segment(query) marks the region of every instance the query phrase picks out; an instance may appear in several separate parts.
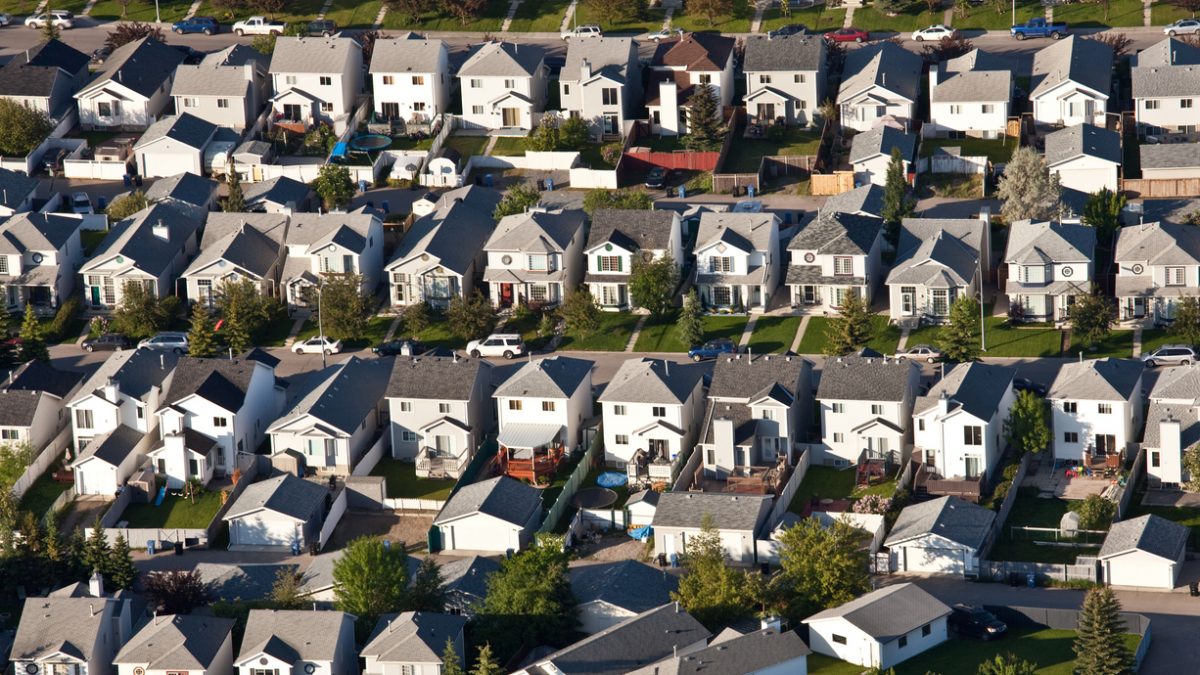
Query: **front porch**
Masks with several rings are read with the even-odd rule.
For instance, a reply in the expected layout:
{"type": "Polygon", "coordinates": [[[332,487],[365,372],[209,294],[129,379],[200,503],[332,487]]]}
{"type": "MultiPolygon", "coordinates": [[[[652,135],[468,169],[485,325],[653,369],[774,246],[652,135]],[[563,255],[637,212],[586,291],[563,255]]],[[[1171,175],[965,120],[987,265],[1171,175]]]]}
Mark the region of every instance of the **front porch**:
{"type": "Polygon", "coordinates": [[[42,316],[52,315],[59,304],[60,300],[57,295],[54,279],[35,279],[30,276],[32,272],[43,268],[35,268],[31,273],[7,279],[0,279],[0,287],[4,288],[4,300],[7,307],[10,311],[19,312],[25,311],[26,307],[31,307],[35,313],[42,316]]]}
{"type": "Polygon", "coordinates": [[[617,281],[598,281],[586,280],[585,286],[602,310],[609,311],[620,311],[630,309],[631,305],[628,289],[627,280],[617,281]]]}
{"type": "Polygon", "coordinates": [[[487,275],[489,293],[493,306],[499,309],[506,309],[519,304],[544,307],[557,306],[562,300],[564,296],[563,284],[559,280],[535,281],[525,280],[507,270],[503,270],[498,273],[492,273],[487,275]]]}
{"type": "Polygon", "coordinates": [[[724,309],[736,311],[752,309],[765,312],[770,295],[763,284],[734,284],[714,282],[702,282],[698,280],[697,287],[699,296],[704,307],[714,309],[724,309]]]}
{"type": "Polygon", "coordinates": [[[563,429],[561,425],[517,423],[506,425],[501,431],[497,440],[500,447],[498,455],[502,471],[514,479],[526,481],[534,485],[548,484],[567,457],[567,450],[561,439],[563,429]]]}

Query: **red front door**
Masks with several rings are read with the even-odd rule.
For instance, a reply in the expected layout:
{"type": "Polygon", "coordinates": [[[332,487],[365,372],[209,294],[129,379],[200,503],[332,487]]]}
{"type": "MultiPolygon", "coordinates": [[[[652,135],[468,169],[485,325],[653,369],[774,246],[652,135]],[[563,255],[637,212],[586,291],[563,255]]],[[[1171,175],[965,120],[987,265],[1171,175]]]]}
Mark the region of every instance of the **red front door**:
{"type": "Polygon", "coordinates": [[[512,305],[513,297],[513,285],[510,283],[502,283],[500,289],[500,305],[503,307],[507,307],[512,305]]]}

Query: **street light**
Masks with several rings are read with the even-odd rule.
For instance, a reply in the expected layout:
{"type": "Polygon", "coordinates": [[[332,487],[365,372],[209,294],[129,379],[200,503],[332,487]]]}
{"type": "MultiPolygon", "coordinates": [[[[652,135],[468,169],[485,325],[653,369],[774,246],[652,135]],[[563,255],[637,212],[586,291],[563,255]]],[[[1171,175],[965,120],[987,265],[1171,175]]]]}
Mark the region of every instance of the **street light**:
{"type": "Polygon", "coordinates": [[[155,0],[156,20],[156,24],[161,24],[161,17],[160,13],[159,0],[155,0]]]}

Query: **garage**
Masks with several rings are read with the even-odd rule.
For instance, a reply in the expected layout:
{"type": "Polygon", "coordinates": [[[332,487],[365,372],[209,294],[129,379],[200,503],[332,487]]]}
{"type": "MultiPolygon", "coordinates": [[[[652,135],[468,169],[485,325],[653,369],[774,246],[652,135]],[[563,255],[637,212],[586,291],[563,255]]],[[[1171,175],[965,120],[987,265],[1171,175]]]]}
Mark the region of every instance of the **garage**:
{"type": "Polygon", "coordinates": [[[543,516],[541,490],[506,476],[501,476],[462,487],[452,495],[433,522],[441,534],[442,551],[474,551],[496,553],[521,550],[532,538],[543,516]]]}
{"type": "Polygon", "coordinates": [[[962,576],[977,573],[979,553],[990,540],[995,522],[995,512],[952,495],[909,506],[902,510],[885,544],[890,552],[890,564],[898,571],[918,572],[962,576]]]}
{"type": "Polygon", "coordinates": [[[299,478],[292,473],[274,476],[248,486],[236,499],[223,518],[230,526],[230,549],[238,547],[268,547],[289,550],[296,541],[305,549],[312,543],[308,539],[320,533],[327,511],[326,504],[332,495],[327,485],[299,478]]]}
{"type": "Polygon", "coordinates": [[[1106,585],[1166,589],[1174,589],[1179,582],[1178,577],[1184,563],[1189,532],[1188,527],[1155,515],[1145,515],[1114,523],[1106,537],[1098,557],[1106,585]]]}
{"type": "Polygon", "coordinates": [[[927,540],[940,538],[928,537],[911,545],[902,545],[893,549],[897,558],[898,571],[904,571],[961,575],[974,570],[975,565],[968,566],[967,561],[973,553],[963,547],[930,545],[943,543],[927,540]]]}
{"type": "Polygon", "coordinates": [[[231,545],[249,545],[290,547],[294,541],[299,541],[302,537],[298,521],[272,513],[265,512],[248,515],[231,522],[231,545]]]}
{"type": "Polygon", "coordinates": [[[151,125],[133,147],[139,173],[145,177],[166,177],[184,173],[203,174],[203,153],[216,134],[217,127],[211,123],[186,113],[176,116],[166,116],[151,125]]]}

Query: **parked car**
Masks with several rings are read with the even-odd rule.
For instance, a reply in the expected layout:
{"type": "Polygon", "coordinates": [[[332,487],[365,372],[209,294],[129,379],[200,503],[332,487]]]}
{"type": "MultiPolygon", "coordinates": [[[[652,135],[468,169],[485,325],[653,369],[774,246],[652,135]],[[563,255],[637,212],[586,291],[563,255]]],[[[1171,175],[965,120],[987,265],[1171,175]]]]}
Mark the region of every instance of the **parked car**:
{"type": "Polygon", "coordinates": [[[341,352],[342,344],[340,340],[334,340],[325,336],[318,336],[294,344],[292,350],[295,354],[319,354],[323,353],[327,355],[337,354],[341,352]]]}
{"type": "Polygon", "coordinates": [[[180,34],[202,33],[205,35],[212,35],[219,32],[219,24],[216,18],[209,16],[196,16],[189,19],[182,20],[173,24],[172,29],[175,33],[180,34]]]}
{"type": "Polygon", "coordinates": [[[0,27],[6,27],[12,24],[12,15],[5,13],[0,13],[0,27]]]}
{"type": "Polygon", "coordinates": [[[1188,19],[1181,19],[1169,24],[1163,28],[1163,32],[1167,35],[1173,37],[1177,35],[1190,34],[1200,31],[1200,20],[1193,18],[1188,19]]]}
{"type": "Polygon", "coordinates": [[[67,157],[69,153],[65,148],[52,148],[47,151],[43,157],[43,169],[52,177],[61,172],[63,167],[63,162],[67,157]]]}
{"type": "Polygon", "coordinates": [[[111,54],[112,50],[110,47],[102,46],[92,51],[91,56],[91,63],[96,64],[103,64],[111,54]]]}
{"type": "Polygon", "coordinates": [[[734,354],[738,353],[738,345],[731,340],[726,338],[720,338],[707,341],[702,345],[693,348],[688,351],[688,357],[697,362],[708,359],[714,359],[724,354],[734,354]]]}
{"type": "Polygon", "coordinates": [[[646,188],[663,188],[667,180],[670,175],[670,171],[661,167],[653,167],[648,173],[645,182],[646,188]]]}
{"type": "Polygon", "coordinates": [[[1013,381],[1013,388],[1015,392],[1029,391],[1040,397],[1044,397],[1048,391],[1046,386],[1023,377],[1016,377],[1013,381]]]}
{"type": "Polygon", "coordinates": [[[244,20],[234,23],[231,31],[240,36],[248,34],[253,35],[281,35],[285,31],[287,24],[283,22],[268,21],[264,16],[253,16],[244,20]]]}
{"type": "Polygon", "coordinates": [[[416,356],[422,354],[425,350],[423,346],[420,342],[414,339],[397,339],[381,343],[381,344],[371,349],[375,354],[382,357],[391,356],[416,356]]]}
{"type": "Polygon", "coordinates": [[[187,334],[183,332],[162,332],[155,336],[145,339],[137,344],[138,349],[146,349],[160,351],[169,351],[178,354],[183,354],[187,352],[189,347],[188,338],[187,334]]]}
{"type": "Polygon", "coordinates": [[[24,24],[28,27],[37,29],[45,26],[48,20],[56,27],[64,30],[73,28],[75,18],[72,12],[63,10],[53,10],[48,14],[44,12],[27,17],[24,24]]]}
{"type": "Polygon", "coordinates": [[[846,27],[834,31],[826,32],[823,37],[827,40],[834,42],[850,42],[861,43],[870,41],[870,35],[868,31],[858,28],[850,27],[846,27]]]}
{"type": "Polygon", "coordinates": [[[1011,26],[1010,35],[1019,41],[1028,38],[1043,38],[1047,37],[1056,40],[1069,34],[1068,26],[1065,22],[1056,24],[1048,22],[1043,17],[1035,17],[1024,23],[1011,26]]]}
{"type": "Polygon", "coordinates": [[[990,612],[982,608],[964,604],[957,604],[952,607],[952,612],[947,621],[948,627],[953,632],[978,638],[985,641],[1002,637],[1007,630],[1007,626],[990,612]]]}
{"type": "Polygon", "coordinates": [[[306,35],[313,36],[330,37],[338,33],[339,29],[335,21],[327,19],[309,21],[306,27],[306,35]]]}
{"type": "Polygon", "coordinates": [[[897,360],[902,362],[908,359],[920,360],[924,360],[929,364],[941,359],[943,355],[939,350],[932,346],[927,344],[917,344],[907,348],[905,351],[896,353],[894,357],[897,360]]]}
{"type": "Polygon", "coordinates": [[[914,31],[911,36],[913,40],[918,42],[929,41],[938,41],[942,39],[956,35],[956,31],[953,29],[941,24],[936,24],[914,31]]]}
{"type": "Polygon", "coordinates": [[[90,197],[84,192],[76,192],[72,194],[70,199],[72,212],[76,214],[94,214],[94,209],[90,197]]]}
{"type": "Polygon", "coordinates": [[[509,359],[526,354],[527,348],[519,334],[492,334],[481,340],[474,340],[468,343],[466,350],[472,357],[499,356],[509,359]]]}
{"type": "Polygon", "coordinates": [[[560,36],[563,40],[569,40],[576,37],[601,37],[603,33],[599,25],[582,25],[562,32],[560,36]]]}
{"type": "Polygon", "coordinates": [[[638,41],[652,41],[656,43],[665,40],[673,39],[678,37],[682,37],[683,30],[678,28],[672,28],[670,29],[663,29],[646,33],[637,37],[638,41]]]}
{"type": "Polygon", "coordinates": [[[130,342],[124,335],[113,333],[101,335],[95,338],[89,338],[82,343],[82,347],[86,352],[103,351],[121,351],[130,348],[130,342]]]}
{"type": "Polygon", "coordinates": [[[1188,365],[1197,361],[1196,351],[1192,346],[1175,344],[1177,345],[1165,345],[1149,353],[1142,354],[1141,359],[1147,367],[1153,368],[1158,365],[1169,365],[1173,364],[1188,365]]]}
{"type": "Polygon", "coordinates": [[[769,36],[778,37],[783,37],[793,35],[805,35],[808,31],[807,27],[803,24],[788,24],[779,28],[769,32],[769,36]]]}

